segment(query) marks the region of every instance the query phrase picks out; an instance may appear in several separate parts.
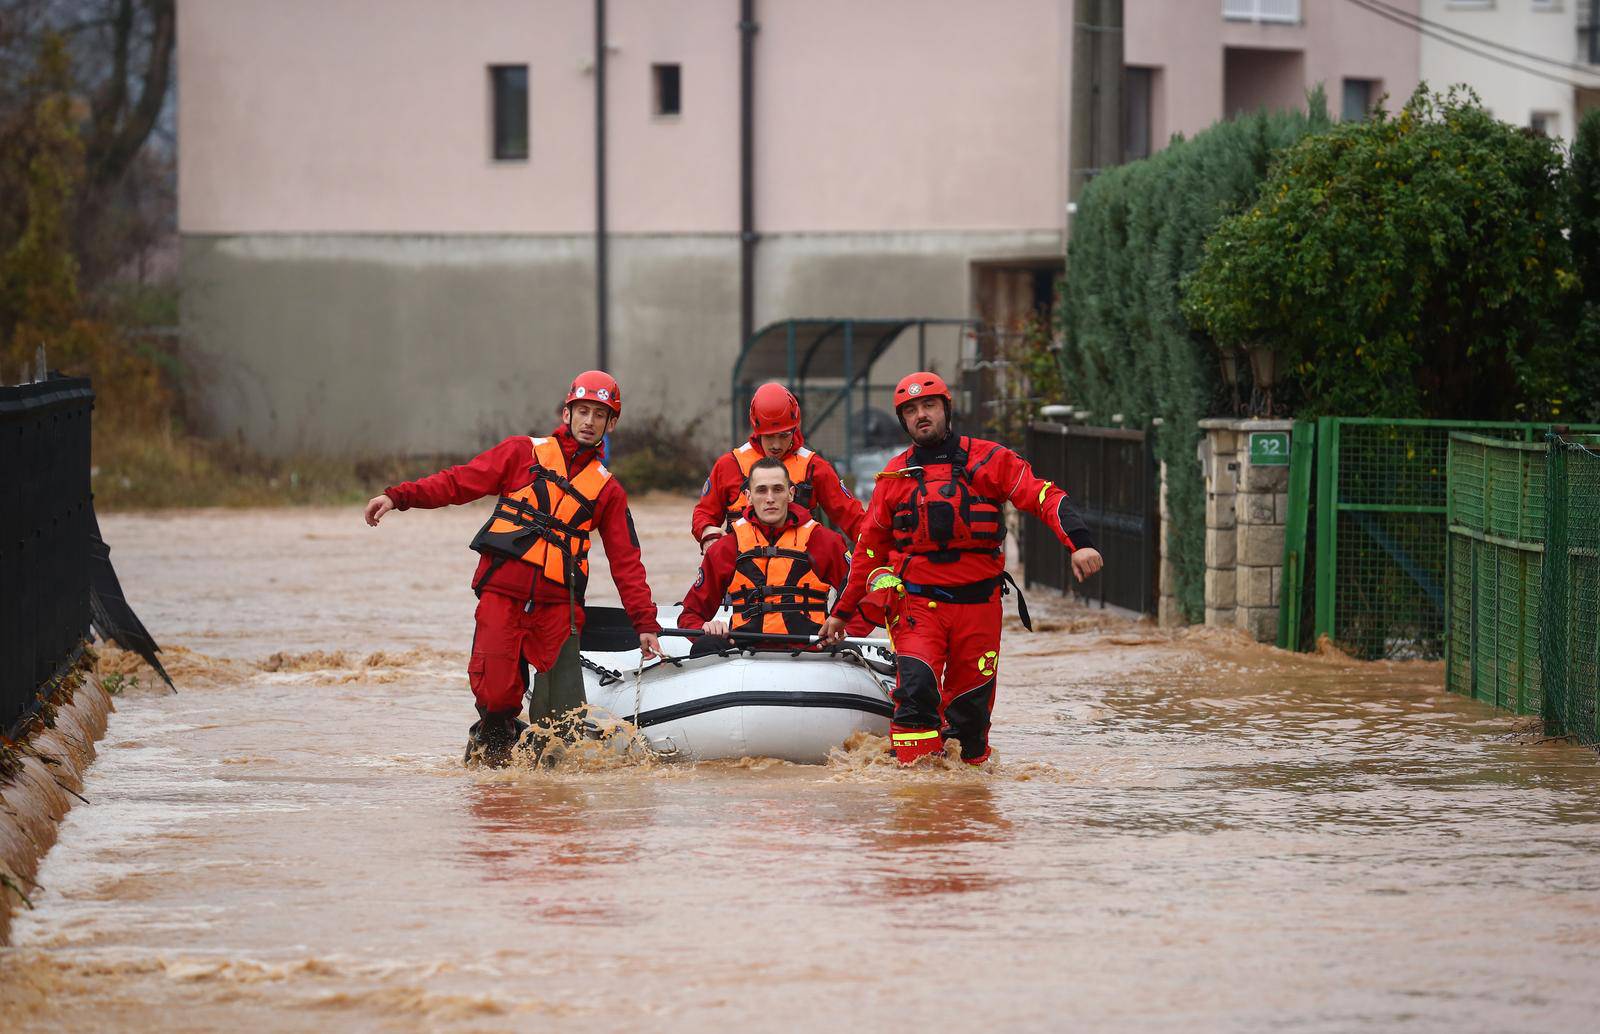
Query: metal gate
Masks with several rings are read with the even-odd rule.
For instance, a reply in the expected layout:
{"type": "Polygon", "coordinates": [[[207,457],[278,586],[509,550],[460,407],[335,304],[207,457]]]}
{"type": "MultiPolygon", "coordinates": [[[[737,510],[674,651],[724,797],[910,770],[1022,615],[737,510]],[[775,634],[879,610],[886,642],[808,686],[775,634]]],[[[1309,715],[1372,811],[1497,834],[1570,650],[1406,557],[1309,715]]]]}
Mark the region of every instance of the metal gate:
{"type": "Polygon", "coordinates": [[[47,381],[0,389],[0,733],[11,734],[19,722],[35,713],[40,703],[39,690],[66,669],[90,629],[90,542],[94,519],[90,483],[90,427],[94,396],[87,379],[53,377],[47,381]]]}
{"type": "MultiPolygon", "coordinates": [[[[1501,440],[1541,441],[1549,427],[1545,424],[1485,421],[1323,417],[1295,424],[1283,583],[1279,645],[1307,649],[1325,635],[1342,650],[1361,659],[1443,657],[1446,643],[1447,509],[1447,457],[1451,432],[1466,432],[1501,440]],[[1314,618],[1308,627],[1301,619],[1308,605],[1314,618]],[[1309,554],[1311,576],[1300,576],[1309,554]]],[[[1586,433],[1600,428],[1573,428],[1586,433]]]]}
{"type": "Polygon", "coordinates": [[[1119,607],[1135,612],[1155,614],[1159,597],[1159,522],[1157,468],[1151,445],[1144,431],[1034,423],[1027,430],[1026,455],[1037,474],[1063,487],[1091,530],[1106,564],[1102,572],[1080,584],[1072,579],[1067,553],[1043,526],[1027,519],[1023,522],[1020,547],[1026,583],[1070,592],[1086,602],[1119,607]]]}

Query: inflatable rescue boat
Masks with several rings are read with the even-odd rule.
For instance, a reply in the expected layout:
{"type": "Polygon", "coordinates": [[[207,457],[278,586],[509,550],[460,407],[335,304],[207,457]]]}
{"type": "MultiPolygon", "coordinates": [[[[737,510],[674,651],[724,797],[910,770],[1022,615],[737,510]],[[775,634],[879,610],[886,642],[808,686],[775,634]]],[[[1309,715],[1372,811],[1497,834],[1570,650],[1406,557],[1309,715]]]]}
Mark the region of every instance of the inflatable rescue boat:
{"type": "MultiPolygon", "coordinates": [[[[683,638],[662,638],[667,657],[639,667],[639,651],[582,650],[586,694],[593,721],[602,725],[608,716],[635,726],[646,748],[661,759],[701,760],[771,757],[798,763],[820,763],[858,731],[888,736],[894,670],[891,653],[870,645],[840,646],[825,652],[776,649],[739,649],[690,659],[691,642],[683,638]]],[[[679,609],[662,607],[660,623],[669,628],[679,609]]]]}

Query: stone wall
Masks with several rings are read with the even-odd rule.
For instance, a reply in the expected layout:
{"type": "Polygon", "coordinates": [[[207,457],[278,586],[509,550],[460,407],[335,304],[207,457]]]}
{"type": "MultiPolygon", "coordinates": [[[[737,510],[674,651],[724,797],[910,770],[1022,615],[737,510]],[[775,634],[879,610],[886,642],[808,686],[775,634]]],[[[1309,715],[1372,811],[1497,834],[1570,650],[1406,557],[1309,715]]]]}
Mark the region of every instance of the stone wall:
{"type": "Polygon", "coordinates": [[[1198,449],[1206,483],[1205,624],[1242,629],[1259,641],[1276,640],[1285,528],[1288,506],[1288,465],[1252,465],[1248,445],[1250,432],[1290,432],[1291,421],[1210,419],[1199,424],[1206,434],[1198,449]]]}

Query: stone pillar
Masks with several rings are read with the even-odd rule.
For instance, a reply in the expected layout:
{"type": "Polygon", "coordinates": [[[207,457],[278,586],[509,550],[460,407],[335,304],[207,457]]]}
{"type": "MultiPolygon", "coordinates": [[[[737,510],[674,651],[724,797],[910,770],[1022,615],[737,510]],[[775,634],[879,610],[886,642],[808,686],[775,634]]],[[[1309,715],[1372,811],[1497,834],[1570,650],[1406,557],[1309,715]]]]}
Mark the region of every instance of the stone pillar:
{"type": "Polygon", "coordinates": [[[1180,626],[1186,623],[1177,602],[1175,568],[1168,539],[1171,523],[1168,496],[1167,463],[1162,461],[1159,468],[1159,517],[1161,526],[1160,549],[1159,593],[1157,622],[1160,627],[1180,626]]]}
{"type": "Polygon", "coordinates": [[[1198,450],[1206,482],[1205,624],[1240,628],[1259,641],[1276,639],[1286,516],[1288,465],[1252,465],[1250,455],[1251,432],[1290,432],[1292,421],[1211,419],[1199,423],[1206,435],[1198,450]]]}
{"type": "Polygon", "coordinates": [[[1199,426],[1208,433],[1198,446],[1198,454],[1203,470],[1206,491],[1205,514],[1206,525],[1204,590],[1205,594],[1204,624],[1234,627],[1236,580],[1236,502],[1237,439],[1230,420],[1202,420],[1199,426]]]}

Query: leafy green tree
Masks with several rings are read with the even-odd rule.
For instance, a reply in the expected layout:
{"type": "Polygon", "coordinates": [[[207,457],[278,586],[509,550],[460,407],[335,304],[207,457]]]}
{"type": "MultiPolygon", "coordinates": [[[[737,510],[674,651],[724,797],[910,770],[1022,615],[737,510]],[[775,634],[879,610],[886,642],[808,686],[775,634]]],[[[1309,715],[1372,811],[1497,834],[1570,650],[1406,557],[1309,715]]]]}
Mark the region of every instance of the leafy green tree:
{"type": "Polygon", "coordinates": [[[1297,413],[1472,418],[1559,416],[1565,395],[1563,298],[1578,286],[1564,226],[1563,160],[1556,142],[1495,120],[1464,87],[1435,95],[1423,85],[1393,117],[1384,113],[1307,137],[1285,152],[1251,207],[1225,220],[1206,242],[1204,259],[1184,287],[1184,311],[1190,322],[1226,346],[1269,345],[1277,351],[1297,413]]]}
{"type": "Polygon", "coordinates": [[[1572,150],[1568,183],[1570,243],[1578,286],[1578,296],[1569,319],[1574,329],[1568,356],[1571,362],[1567,371],[1570,381],[1570,415],[1573,421],[1600,422],[1600,109],[1590,111],[1581,122],[1572,150]]]}
{"type": "Polygon", "coordinates": [[[25,220],[16,239],[0,254],[0,343],[6,366],[15,369],[25,363],[40,344],[48,344],[66,330],[77,314],[77,264],[70,244],[72,205],[83,170],[83,149],[72,120],[70,82],[66,53],[60,37],[46,37],[28,92],[36,98],[25,133],[19,134],[21,147],[6,157],[19,168],[25,199],[25,220]]]}
{"type": "Polygon", "coordinates": [[[1206,334],[1192,329],[1180,310],[1180,282],[1199,263],[1205,239],[1225,217],[1251,204],[1276,154],[1305,135],[1329,125],[1324,96],[1319,89],[1311,94],[1309,112],[1258,112],[1217,124],[1187,141],[1180,137],[1154,156],[1099,174],[1082,193],[1073,221],[1059,313],[1066,398],[1092,412],[1090,423],[1108,422],[1113,414],[1122,413],[1125,426],[1148,426],[1158,417],[1163,424],[1154,431],[1156,455],[1167,464],[1169,520],[1166,533],[1180,607],[1191,622],[1201,620],[1204,595],[1204,484],[1195,456],[1199,420],[1225,409],[1229,400],[1221,381],[1218,354],[1206,334]]]}

